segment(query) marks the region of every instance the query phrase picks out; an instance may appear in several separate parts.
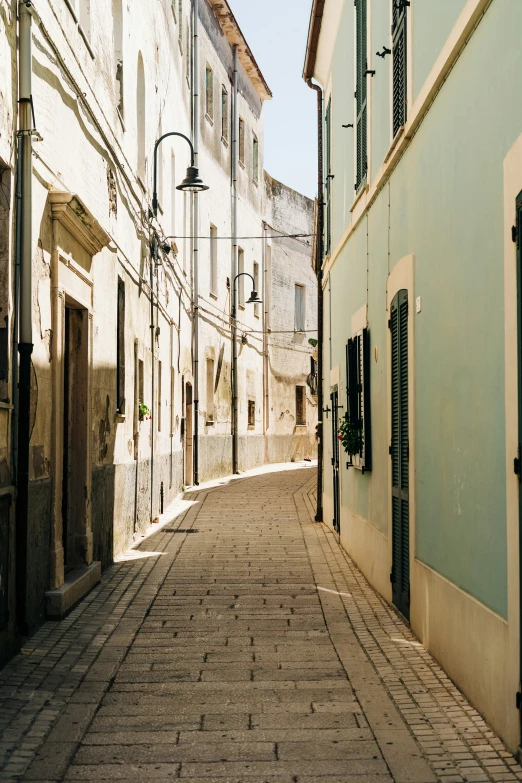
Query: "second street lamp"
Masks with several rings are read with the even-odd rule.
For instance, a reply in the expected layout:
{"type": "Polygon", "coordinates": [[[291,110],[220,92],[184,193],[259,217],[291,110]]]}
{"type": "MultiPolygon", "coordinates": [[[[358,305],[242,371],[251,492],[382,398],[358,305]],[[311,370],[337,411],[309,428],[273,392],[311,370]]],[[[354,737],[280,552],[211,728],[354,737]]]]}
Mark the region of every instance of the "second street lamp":
{"type": "Polygon", "coordinates": [[[233,473],[238,474],[238,399],[237,366],[238,357],[237,346],[237,280],[242,276],[248,276],[252,280],[253,288],[250,297],[246,303],[249,304],[258,304],[262,302],[255,288],[255,282],[253,276],[249,273],[245,272],[241,272],[234,277],[233,286],[232,319],[232,453],[233,473]]]}
{"type": "Polygon", "coordinates": [[[199,171],[195,164],[194,146],[188,137],[181,133],[177,132],[170,132],[162,135],[154,144],[153,169],[153,193],[152,204],[154,216],[157,217],[158,206],[157,185],[157,153],[160,143],[166,138],[172,136],[182,137],[189,145],[191,153],[191,164],[187,169],[186,176],[182,183],[175,188],[179,190],[195,193],[208,190],[209,186],[205,185],[199,175],[199,171]]]}

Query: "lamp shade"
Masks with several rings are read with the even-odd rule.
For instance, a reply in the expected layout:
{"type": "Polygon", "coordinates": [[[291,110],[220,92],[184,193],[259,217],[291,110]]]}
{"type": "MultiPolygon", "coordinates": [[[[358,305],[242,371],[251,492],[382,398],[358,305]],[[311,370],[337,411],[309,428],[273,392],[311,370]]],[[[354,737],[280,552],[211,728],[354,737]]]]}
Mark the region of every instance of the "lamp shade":
{"type": "Polygon", "coordinates": [[[209,187],[205,185],[200,177],[198,168],[194,166],[189,166],[187,169],[186,176],[180,185],[175,188],[181,191],[196,192],[204,191],[209,189],[209,187]]]}
{"type": "Polygon", "coordinates": [[[253,289],[250,297],[247,301],[248,305],[252,303],[257,304],[262,303],[262,301],[259,297],[257,292],[253,289]]]}

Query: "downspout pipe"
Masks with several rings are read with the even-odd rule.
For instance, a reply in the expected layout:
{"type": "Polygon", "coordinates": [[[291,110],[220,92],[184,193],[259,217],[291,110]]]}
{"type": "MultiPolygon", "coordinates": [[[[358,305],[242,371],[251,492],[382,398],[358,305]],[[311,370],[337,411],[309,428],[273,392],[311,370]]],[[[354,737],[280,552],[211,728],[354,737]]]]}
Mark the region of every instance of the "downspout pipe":
{"type": "MultiPolygon", "coordinates": [[[[194,341],[193,366],[194,392],[194,421],[193,444],[193,478],[195,486],[199,485],[199,195],[196,191],[193,195],[193,297],[193,319],[194,341]]],[[[199,0],[193,0],[193,74],[192,78],[193,92],[193,131],[194,165],[198,168],[200,102],[199,101],[199,41],[198,37],[199,31],[199,0]]]]}
{"type": "Polygon", "coordinates": [[[307,85],[317,93],[318,152],[318,202],[316,236],[316,268],[317,282],[318,338],[318,422],[317,431],[318,453],[317,488],[317,502],[315,522],[323,522],[323,506],[322,502],[323,488],[323,461],[324,457],[323,434],[323,421],[322,421],[324,402],[323,377],[323,339],[324,335],[323,324],[324,313],[323,304],[323,248],[324,214],[323,170],[323,90],[309,78],[306,81],[307,85]]]}
{"type": "Polygon", "coordinates": [[[33,348],[32,321],[32,104],[31,82],[32,70],[31,14],[27,3],[21,0],[19,6],[19,137],[21,141],[21,163],[20,236],[19,336],[18,349],[20,355],[18,385],[18,462],[17,485],[16,526],[16,608],[18,630],[23,636],[28,634],[27,611],[28,517],[29,466],[31,382],[31,356],[33,348]]]}
{"type": "MultiPolygon", "coordinates": [[[[236,43],[233,47],[233,80],[232,103],[232,133],[231,156],[232,198],[232,280],[235,281],[238,271],[238,247],[237,230],[238,197],[237,184],[238,162],[238,47],[236,43]]],[[[238,377],[237,366],[238,360],[237,337],[237,306],[236,297],[233,291],[232,306],[232,322],[231,326],[232,342],[232,468],[233,474],[237,474],[239,470],[238,447],[238,377]]]]}

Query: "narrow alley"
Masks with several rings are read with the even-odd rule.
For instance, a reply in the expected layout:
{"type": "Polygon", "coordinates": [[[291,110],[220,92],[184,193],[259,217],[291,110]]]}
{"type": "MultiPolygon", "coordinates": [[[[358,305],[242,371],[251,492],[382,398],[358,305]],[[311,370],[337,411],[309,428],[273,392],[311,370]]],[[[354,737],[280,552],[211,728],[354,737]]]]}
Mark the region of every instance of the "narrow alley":
{"type": "Polygon", "coordinates": [[[46,781],[169,780],[176,778],[224,783],[307,783],[324,779],[332,783],[413,783],[522,780],[522,768],[415,638],[400,617],[371,588],[326,526],[312,522],[317,471],[309,467],[289,465],[258,469],[242,477],[204,485],[175,502],[154,533],[107,570],[100,584],[60,623],[47,622],[0,674],[1,779],[46,781]]]}

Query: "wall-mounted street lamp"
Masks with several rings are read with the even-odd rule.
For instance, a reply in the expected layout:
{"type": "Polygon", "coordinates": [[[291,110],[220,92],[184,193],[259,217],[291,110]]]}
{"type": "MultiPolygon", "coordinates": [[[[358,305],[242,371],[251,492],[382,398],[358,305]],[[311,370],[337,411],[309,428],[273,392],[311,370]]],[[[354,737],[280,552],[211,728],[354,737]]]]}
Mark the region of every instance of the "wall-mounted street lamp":
{"type": "Polygon", "coordinates": [[[162,135],[154,144],[153,169],[153,193],[152,204],[154,216],[157,217],[158,206],[157,185],[157,153],[160,143],[166,138],[170,136],[177,136],[182,138],[189,144],[191,153],[191,164],[187,169],[186,176],[182,183],[175,188],[179,190],[195,193],[208,190],[209,186],[205,185],[199,175],[199,171],[195,164],[194,146],[188,137],[181,133],[177,132],[170,132],[162,135]]]}
{"type": "Polygon", "coordinates": [[[238,474],[238,401],[237,378],[237,363],[238,359],[237,344],[237,280],[242,276],[248,276],[252,281],[253,286],[251,294],[246,304],[257,304],[262,303],[255,288],[255,282],[253,276],[247,272],[240,272],[235,277],[233,283],[232,324],[232,429],[232,451],[233,473],[238,474]]]}

